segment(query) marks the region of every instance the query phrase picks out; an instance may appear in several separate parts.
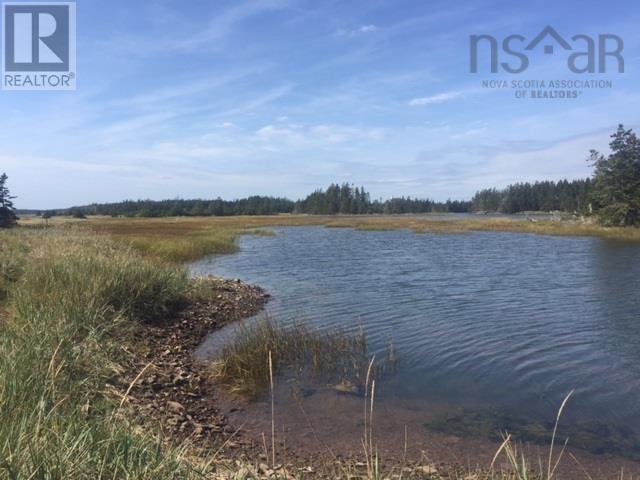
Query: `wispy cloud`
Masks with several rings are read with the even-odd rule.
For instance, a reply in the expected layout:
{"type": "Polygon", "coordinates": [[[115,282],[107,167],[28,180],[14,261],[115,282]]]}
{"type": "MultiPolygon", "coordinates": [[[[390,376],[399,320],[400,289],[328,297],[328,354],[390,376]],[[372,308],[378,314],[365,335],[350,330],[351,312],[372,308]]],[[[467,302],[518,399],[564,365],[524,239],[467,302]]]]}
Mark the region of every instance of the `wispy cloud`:
{"type": "MultiPolygon", "coordinates": [[[[131,35],[123,32],[116,38],[110,38],[108,42],[102,42],[101,48],[121,54],[125,53],[129,56],[144,57],[156,55],[171,55],[176,53],[196,51],[204,47],[209,50],[218,46],[222,49],[222,44],[243,22],[258,16],[284,10],[290,7],[295,0],[263,0],[259,2],[244,0],[220,12],[216,7],[215,12],[204,26],[194,29],[193,25],[199,23],[200,18],[192,19],[186,24],[179,21],[179,15],[174,11],[174,21],[169,29],[161,22],[160,28],[153,34],[146,32],[131,35]]],[[[162,13],[163,19],[171,14],[165,9],[162,13]]]]}
{"type": "Polygon", "coordinates": [[[410,106],[424,106],[443,103],[456,99],[461,98],[465,93],[461,91],[451,91],[425,97],[420,97],[411,99],[409,103],[410,106]]]}
{"type": "Polygon", "coordinates": [[[342,29],[338,30],[337,35],[344,37],[355,37],[363,34],[367,34],[375,32],[379,29],[375,24],[367,24],[354,29],[342,29]]]}

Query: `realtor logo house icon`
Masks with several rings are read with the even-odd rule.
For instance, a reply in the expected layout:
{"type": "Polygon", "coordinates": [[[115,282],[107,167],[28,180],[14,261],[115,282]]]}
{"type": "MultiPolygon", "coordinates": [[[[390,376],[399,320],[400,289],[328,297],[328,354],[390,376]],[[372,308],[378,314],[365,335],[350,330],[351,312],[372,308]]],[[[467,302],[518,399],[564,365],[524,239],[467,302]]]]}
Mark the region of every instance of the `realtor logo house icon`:
{"type": "MultiPolygon", "coordinates": [[[[525,48],[525,50],[532,50],[536,48],[539,43],[548,36],[564,49],[567,50],[573,50],[572,46],[560,36],[556,30],[549,26],[546,26],[525,48]]],[[[544,53],[548,55],[554,54],[554,46],[547,43],[544,47],[544,53]]]]}
{"type": "Polygon", "coordinates": [[[7,2],[2,5],[3,47],[3,70],[2,87],[6,90],[75,90],[75,2],[52,2],[42,3],[20,2],[7,2]]]}

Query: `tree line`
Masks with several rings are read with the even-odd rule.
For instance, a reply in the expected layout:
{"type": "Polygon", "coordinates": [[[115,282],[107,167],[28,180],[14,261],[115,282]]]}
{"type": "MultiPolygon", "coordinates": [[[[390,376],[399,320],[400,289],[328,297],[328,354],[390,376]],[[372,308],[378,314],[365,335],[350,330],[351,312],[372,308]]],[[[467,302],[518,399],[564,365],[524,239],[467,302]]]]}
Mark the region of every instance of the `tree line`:
{"type": "Polygon", "coordinates": [[[502,189],[485,189],[476,193],[471,201],[449,200],[445,202],[407,197],[397,197],[386,200],[378,199],[372,200],[369,192],[363,187],[354,186],[348,183],[330,185],[327,189],[318,189],[300,201],[293,201],[283,198],[257,196],[231,201],[219,199],[209,200],[196,199],[192,200],[179,199],[158,201],[148,200],[130,200],[116,203],[96,204],[63,210],[45,212],[46,216],[57,215],[71,215],[78,219],[88,215],[139,217],[200,216],[270,215],[285,214],[333,215],[342,214],[391,214],[454,213],[489,212],[512,213],[527,211],[556,211],[588,213],[592,181],[588,179],[572,181],[521,183],[502,189]]]}
{"type": "Polygon", "coordinates": [[[253,196],[243,199],[230,201],[219,198],[212,200],[194,199],[190,200],[180,199],[156,201],[152,200],[128,200],[116,203],[96,204],[80,207],[76,207],[66,210],[48,211],[53,215],[70,214],[77,217],[79,214],[88,215],[122,216],[129,217],[165,217],[188,216],[226,216],[249,215],[271,215],[285,213],[293,213],[295,203],[287,199],[263,196],[253,196]]]}
{"type": "Polygon", "coordinates": [[[216,216],[299,214],[320,215],[353,214],[400,214],[442,212],[470,212],[471,201],[454,201],[438,202],[427,199],[416,199],[409,197],[399,197],[384,201],[380,199],[371,200],[371,195],[362,187],[357,187],[348,183],[330,185],[326,190],[318,189],[302,200],[294,201],[284,198],[256,196],[231,201],[218,198],[213,200],[195,199],[188,200],[180,199],[156,201],[152,200],[129,200],[115,203],[95,204],[64,209],[36,212],[47,217],[62,215],[69,215],[75,218],[83,218],[88,215],[135,217],[216,216]]]}
{"type": "MultiPolygon", "coordinates": [[[[96,215],[138,217],[263,215],[292,214],[330,215],[341,214],[397,214],[485,212],[514,213],[530,211],[558,211],[596,215],[602,224],[614,226],[640,225],[640,142],[634,132],[621,125],[613,135],[610,145],[611,152],[607,157],[592,149],[589,160],[595,169],[592,178],[581,180],[543,181],[532,183],[518,183],[503,189],[485,189],[476,193],[470,201],[449,200],[444,202],[406,197],[373,200],[365,188],[346,183],[330,185],[326,190],[318,189],[299,202],[277,197],[257,196],[230,201],[218,198],[214,200],[130,200],[116,203],[96,204],[55,211],[51,210],[40,212],[45,219],[55,215],[71,215],[79,219],[91,214],[96,215]]],[[[6,185],[8,176],[3,173],[0,177],[0,228],[15,226],[17,218],[13,200],[6,185]]]]}
{"type": "Polygon", "coordinates": [[[411,214],[441,212],[468,212],[471,204],[467,201],[456,201],[438,202],[428,199],[417,199],[409,197],[397,197],[385,201],[381,199],[371,200],[371,195],[362,187],[355,187],[348,183],[332,184],[325,190],[320,189],[315,191],[302,200],[295,203],[294,213],[327,215],[344,214],[411,214]]]}
{"type": "Polygon", "coordinates": [[[500,190],[494,188],[481,190],[475,194],[471,202],[471,209],[475,212],[496,212],[509,214],[530,211],[542,211],[546,212],[559,211],[577,213],[588,213],[591,197],[592,183],[590,179],[570,181],[564,180],[558,182],[546,181],[532,183],[519,183],[500,190]]]}

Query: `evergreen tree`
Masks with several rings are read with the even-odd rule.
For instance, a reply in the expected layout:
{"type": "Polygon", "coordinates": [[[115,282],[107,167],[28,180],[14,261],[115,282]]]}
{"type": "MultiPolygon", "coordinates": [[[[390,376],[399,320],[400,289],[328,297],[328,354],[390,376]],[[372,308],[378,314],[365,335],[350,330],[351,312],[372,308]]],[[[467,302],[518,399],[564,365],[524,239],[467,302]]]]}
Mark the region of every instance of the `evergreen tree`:
{"type": "Polygon", "coordinates": [[[6,184],[8,177],[4,172],[0,177],[0,228],[10,228],[16,226],[18,219],[15,212],[14,205],[12,200],[17,197],[11,196],[6,184]]]}
{"type": "Polygon", "coordinates": [[[595,168],[593,179],[592,197],[594,211],[605,225],[627,226],[632,225],[640,225],[640,141],[632,130],[625,130],[624,125],[619,125],[618,129],[612,136],[610,146],[612,154],[606,157],[592,149],[590,160],[595,168]]]}

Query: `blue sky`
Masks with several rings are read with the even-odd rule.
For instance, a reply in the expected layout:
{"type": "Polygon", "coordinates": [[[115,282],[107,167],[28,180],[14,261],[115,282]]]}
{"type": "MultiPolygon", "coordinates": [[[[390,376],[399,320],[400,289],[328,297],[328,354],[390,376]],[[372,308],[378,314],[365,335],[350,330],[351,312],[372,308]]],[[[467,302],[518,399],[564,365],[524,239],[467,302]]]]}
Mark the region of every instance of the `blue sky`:
{"type": "Polygon", "coordinates": [[[272,0],[257,1],[111,0],[107,2],[80,0],[77,6],[77,57],[78,89],[74,92],[0,92],[0,171],[7,171],[19,208],[49,208],[135,198],[236,198],[253,194],[284,195],[294,199],[334,181],[365,185],[375,198],[406,195],[439,199],[470,197],[479,188],[540,179],[581,178],[591,173],[586,159],[591,148],[607,150],[608,136],[620,122],[639,129],[640,2],[634,1],[471,1],[465,2],[389,0],[348,1],[272,0]],[[520,74],[469,73],[469,35],[490,34],[498,38],[517,33],[531,39],[548,24],[564,35],[613,33],[624,39],[625,73],[569,75],[562,51],[551,57],[534,50],[528,70],[520,74]],[[613,80],[611,89],[586,90],[576,99],[516,99],[512,90],[482,88],[481,80],[559,80],[572,78],[613,80]]]}

